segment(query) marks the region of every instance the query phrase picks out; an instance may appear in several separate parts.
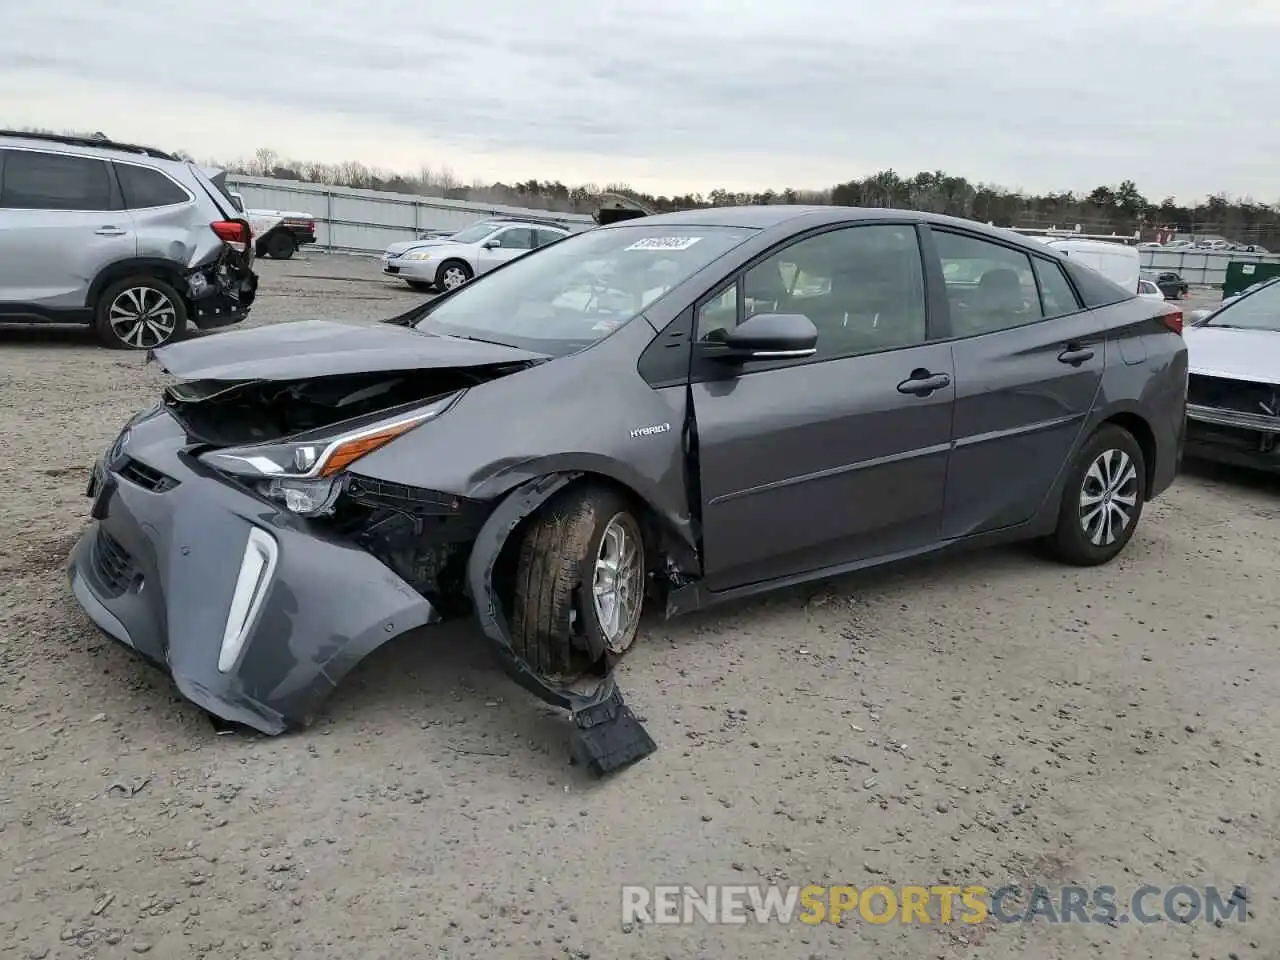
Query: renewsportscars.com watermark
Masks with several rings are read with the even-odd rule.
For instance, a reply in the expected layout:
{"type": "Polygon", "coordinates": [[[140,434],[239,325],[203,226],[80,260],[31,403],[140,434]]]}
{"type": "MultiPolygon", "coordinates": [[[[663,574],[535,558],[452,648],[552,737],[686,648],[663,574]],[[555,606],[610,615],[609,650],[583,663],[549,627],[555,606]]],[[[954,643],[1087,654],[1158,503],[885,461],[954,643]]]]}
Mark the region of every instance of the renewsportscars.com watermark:
{"type": "Polygon", "coordinates": [[[1046,922],[1050,923],[1117,924],[1134,922],[1138,924],[1246,921],[1247,888],[1236,886],[1225,894],[1216,887],[1143,885],[1122,899],[1115,886],[1064,886],[1059,888],[1007,886],[994,889],[979,885],[960,886],[944,885],[803,886],[753,885],[623,885],[621,899],[623,924],[757,924],[801,922],[810,925],[859,921],[874,924],[978,924],[990,920],[1002,923],[1046,922]]]}

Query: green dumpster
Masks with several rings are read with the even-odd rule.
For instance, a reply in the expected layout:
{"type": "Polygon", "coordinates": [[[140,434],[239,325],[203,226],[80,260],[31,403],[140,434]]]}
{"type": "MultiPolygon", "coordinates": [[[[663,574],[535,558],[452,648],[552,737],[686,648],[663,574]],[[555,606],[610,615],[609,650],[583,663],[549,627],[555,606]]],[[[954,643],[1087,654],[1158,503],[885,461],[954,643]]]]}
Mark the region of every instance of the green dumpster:
{"type": "Polygon", "coordinates": [[[1227,267],[1223,287],[1223,298],[1237,294],[1254,283],[1280,276],[1280,263],[1257,263],[1237,261],[1230,261],[1227,267]]]}

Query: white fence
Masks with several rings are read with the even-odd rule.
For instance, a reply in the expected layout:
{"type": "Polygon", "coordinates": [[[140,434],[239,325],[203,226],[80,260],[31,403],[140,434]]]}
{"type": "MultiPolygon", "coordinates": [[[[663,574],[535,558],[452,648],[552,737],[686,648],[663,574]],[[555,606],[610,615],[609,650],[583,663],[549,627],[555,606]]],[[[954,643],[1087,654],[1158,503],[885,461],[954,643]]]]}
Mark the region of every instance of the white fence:
{"type": "Polygon", "coordinates": [[[1221,286],[1224,282],[1228,263],[1235,262],[1280,264],[1280,254],[1262,254],[1233,251],[1185,250],[1180,249],[1140,248],[1142,269],[1147,272],[1175,271],[1191,285],[1221,286]]]}
{"type": "Polygon", "coordinates": [[[592,219],[585,215],[368,190],[304,182],[231,175],[226,179],[231,188],[241,193],[248,208],[304,211],[316,218],[317,246],[336,252],[379,253],[391,243],[413,239],[425,230],[458,230],[482,218],[493,216],[524,216],[556,221],[571,229],[586,229],[594,225],[592,219]]]}
{"type": "MultiPolygon", "coordinates": [[[[394,242],[414,239],[420,232],[433,229],[458,230],[481,218],[493,216],[523,216],[554,220],[573,230],[589,229],[594,223],[587,215],[359,189],[296,181],[229,175],[228,182],[243,195],[247,206],[252,208],[306,211],[316,218],[318,247],[339,252],[376,254],[394,242]]],[[[1222,286],[1229,262],[1280,263],[1280,254],[1257,254],[1221,251],[1140,248],[1142,268],[1147,272],[1176,271],[1190,284],[1222,286]]]]}

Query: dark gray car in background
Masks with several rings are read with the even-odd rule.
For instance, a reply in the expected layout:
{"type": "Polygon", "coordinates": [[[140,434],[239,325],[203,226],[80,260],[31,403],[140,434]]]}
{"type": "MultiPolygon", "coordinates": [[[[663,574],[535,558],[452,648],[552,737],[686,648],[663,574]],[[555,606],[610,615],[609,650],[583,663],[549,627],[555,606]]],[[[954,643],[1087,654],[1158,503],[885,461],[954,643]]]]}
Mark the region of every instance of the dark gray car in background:
{"type": "Polygon", "coordinates": [[[1104,564],[1125,548],[1147,502],[1173,482],[1181,456],[1188,365],[1177,307],[1140,298],[1042,245],[967,221],[902,211],[774,206],[701,210],[629,220],[566,238],[384,324],[288,323],[158,349],[157,362],[176,378],[158,405],[132,420],[94,469],[92,525],[74,551],[69,573],[76,598],[102,630],[169,670],[183,694],[216,716],[273,734],[308,723],[353,664],[399,633],[450,617],[475,616],[507,671],[527,689],[574,714],[576,755],[601,773],[654,749],[613,686],[612,668],[636,638],[642,604],[668,616],[765,590],[954,547],[1039,538],[1066,563],[1104,564]]]}

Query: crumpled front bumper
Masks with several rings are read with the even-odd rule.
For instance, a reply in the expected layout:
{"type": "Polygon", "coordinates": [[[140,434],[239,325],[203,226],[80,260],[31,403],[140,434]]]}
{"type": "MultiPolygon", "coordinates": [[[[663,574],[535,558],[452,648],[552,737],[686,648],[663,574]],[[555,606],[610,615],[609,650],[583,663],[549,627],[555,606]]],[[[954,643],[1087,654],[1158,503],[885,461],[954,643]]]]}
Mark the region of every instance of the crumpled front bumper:
{"type": "Polygon", "coordinates": [[[217,717],[271,734],[308,724],[341,678],[361,659],[394,636],[440,619],[430,603],[384,565],[360,549],[315,534],[273,506],[223,480],[180,451],[184,440],[180,427],[165,413],[132,424],[95,468],[88,493],[94,498],[93,522],[72,552],[68,571],[72,592],[88,616],[108,635],[168,670],[183,695],[217,717]]]}

